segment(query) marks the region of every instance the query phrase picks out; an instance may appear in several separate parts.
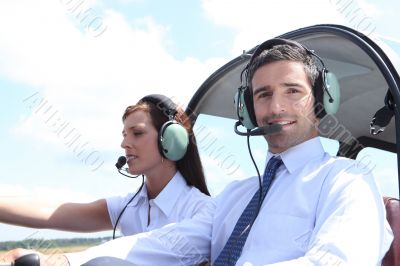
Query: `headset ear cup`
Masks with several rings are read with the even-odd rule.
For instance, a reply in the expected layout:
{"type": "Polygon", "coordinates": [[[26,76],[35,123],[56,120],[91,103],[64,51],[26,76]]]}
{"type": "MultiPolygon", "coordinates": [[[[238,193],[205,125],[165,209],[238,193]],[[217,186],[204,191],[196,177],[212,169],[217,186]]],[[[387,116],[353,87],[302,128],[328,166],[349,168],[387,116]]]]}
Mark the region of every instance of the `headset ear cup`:
{"type": "Polygon", "coordinates": [[[257,123],[256,122],[254,111],[253,101],[252,100],[252,96],[248,87],[244,87],[246,88],[240,88],[236,94],[235,97],[234,101],[236,110],[238,117],[239,120],[243,126],[250,130],[256,127],[257,123]]]}
{"type": "Polygon", "coordinates": [[[320,71],[316,80],[315,79],[314,88],[314,97],[315,99],[314,110],[316,117],[320,119],[324,117],[326,114],[323,102],[324,95],[323,80],[323,76],[322,78],[323,73],[321,72],[320,71]]]}
{"type": "Polygon", "coordinates": [[[166,121],[161,128],[159,134],[159,146],[161,154],[166,158],[173,161],[177,161],[181,159],[186,153],[189,142],[189,136],[187,131],[182,125],[175,121],[166,121]]]}
{"type": "Polygon", "coordinates": [[[249,119],[251,123],[251,128],[247,128],[249,129],[252,129],[257,127],[257,123],[255,114],[254,107],[253,96],[249,87],[247,87],[245,88],[243,96],[245,104],[249,119]]]}
{"type": "Polygon", "coordinates": [[[338,111],[340,104],[340,86],[337,78],[335,74],[327,71],[325,75],[325,80],[324,85],[325,87],[324,94],[323,98],[324,108],[327,114],[334,114],[338,111]],[[334,101],[330,101],[330,97],[326,91],[328,91],[333,100],[334,101]]]}

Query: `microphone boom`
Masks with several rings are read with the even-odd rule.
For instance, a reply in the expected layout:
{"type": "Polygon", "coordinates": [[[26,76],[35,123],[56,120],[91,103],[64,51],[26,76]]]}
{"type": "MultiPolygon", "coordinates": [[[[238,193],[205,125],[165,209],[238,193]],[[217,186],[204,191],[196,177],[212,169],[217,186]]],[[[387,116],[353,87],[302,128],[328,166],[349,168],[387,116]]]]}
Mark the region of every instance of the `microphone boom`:
{"type": "Polygon", "coordinates": [[[128,170],[127,168],[122,169],[122,167],[126,164],[127,160],[125,156],[120,156],[118,159],[116,164],[115,165],[118,170],[118,171],[120,174],[130,178],[136,178],[141,175],[131,175],[128,170]],[[126,174],[122,172],[123,171],[127,172],[126,173],[126,174]]]}
{"type": "Polygon", "coordinates": [[[249,130],[246,132],[242,132],[238,130],[238,126],[242,124],[241,123],[240,121],[237,121],[234,126],[234,129],[235,133],[241,136],[256,136],[269,135],[277,133],[281,131],[282,130],[282,126],[279,124],[273,124],[255,128],[256,129],[249,130]]]}

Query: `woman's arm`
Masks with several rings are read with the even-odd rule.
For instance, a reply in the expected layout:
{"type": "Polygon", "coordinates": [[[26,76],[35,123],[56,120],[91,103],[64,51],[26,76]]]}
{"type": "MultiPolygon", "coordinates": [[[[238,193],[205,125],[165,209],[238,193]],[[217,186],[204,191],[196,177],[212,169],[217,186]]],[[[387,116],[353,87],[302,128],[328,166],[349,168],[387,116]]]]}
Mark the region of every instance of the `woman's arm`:
{"type": "Polygon", "coordinates": [[[25,198],[24,199],[8,198],[4,198],[0,200],[0,222],[5,223],[22,226],[36,228],[44,228],[80,232],[90,232],[113,229],[112,227],[108,212],[106,200],[102,199],[89,203],[53,203],[25,198]]]}

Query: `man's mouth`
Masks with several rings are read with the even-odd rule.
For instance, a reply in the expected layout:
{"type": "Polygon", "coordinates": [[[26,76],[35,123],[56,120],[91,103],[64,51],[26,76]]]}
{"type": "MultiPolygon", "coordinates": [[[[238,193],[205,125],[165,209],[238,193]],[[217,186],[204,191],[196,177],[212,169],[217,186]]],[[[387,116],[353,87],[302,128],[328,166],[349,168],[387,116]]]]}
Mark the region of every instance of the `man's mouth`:
{"type": "Polygon", "coordinates": [[[267,124],[271,125],[274,124],[278,124],[282,126],[282,127],[288,125],[294,124],[296,122],[294,121],[272,121],[267,124]]]}

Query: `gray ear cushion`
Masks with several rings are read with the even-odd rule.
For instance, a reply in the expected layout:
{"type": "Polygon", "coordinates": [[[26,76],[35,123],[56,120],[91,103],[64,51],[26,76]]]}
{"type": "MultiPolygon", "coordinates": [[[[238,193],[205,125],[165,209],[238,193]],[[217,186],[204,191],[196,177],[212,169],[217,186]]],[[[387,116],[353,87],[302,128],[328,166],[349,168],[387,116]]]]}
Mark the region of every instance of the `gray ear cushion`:
{"type": "Polygon", "coordinates": [[[173,161],[177,161],[181,159],[186,154],[187,148],[189,144],[189,135],[186,129],[180,124],[174,120],[170,120],[163,124],[160,130],[159,135],[159,146],[161,154],[166,158],[173,161]]]}
{"type": "Polygon", "coordinates": [[[255,115],[253,99],[253,96],[249,87],[246,87],[243,93],[245,108],[245,109],[248,114],[249,120],[250,118],[249,124],[251,124],[250,128],[247,129],[252,129],[256,127],[257,127],[257,123],[255,115]]]}
{"type": "Polygon", "coordinates": [[[256,127],[257,123],[255,118],[254,109],[252,98],[252,96],[248,87],[243,88],[242,86],[238,91],[235,96],[234,102],[237,114],[240,121],[243,126],[250,130],[256,127]]]}
{"type": "Polygon", "coordinates": [[[323,85],[323,78],[320,71],[320,73],[315,81],[314,88],[313,86],[314,99],[315,97],[314,111],[316,115],[316,117],[320,119],[326,115],[325,109],[323,105],[324,92],[323,85]]]}

